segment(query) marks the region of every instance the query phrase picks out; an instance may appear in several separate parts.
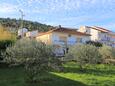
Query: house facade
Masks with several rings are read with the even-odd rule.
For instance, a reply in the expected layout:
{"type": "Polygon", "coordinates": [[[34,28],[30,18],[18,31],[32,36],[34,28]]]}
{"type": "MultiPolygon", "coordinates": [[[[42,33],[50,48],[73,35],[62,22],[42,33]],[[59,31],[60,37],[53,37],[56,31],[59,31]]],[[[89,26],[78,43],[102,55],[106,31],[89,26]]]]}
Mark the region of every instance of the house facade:
{"type": "Polygon", "coordinates": [[[109,46],[114,46],[114,43],[113,43],[115,39],[114,38],[115,34],[112,34],[114,33],[110,31],[101,27],[97,27],[95,26],[91,27],[87,26],[83,26],[81,27],[80,27],[79,31],[84,33],[91,34],[90,39],[92,41],[97,41],[109,46]]]}
{"type": "Polygon", "coordinates": [[[22,37],[26,36],[25,35],[28,31],[28,29],[26,28],[21,28],[23,29],[19,29],[18,32],[18,36],[22,37]]]}
{"type": "Polygon", "coordinates": [[[46,44],[52,44],[55,48],[56,46],[55,54],[59,55],[63,55],[64,53],[68,52],[68,50],[69,46],[70,46],[80,43],[85,43],[85,42],[90,40],[90,34],[83,33],[78,31],[75,29],[66,28],[62,27],[58,27],[60,28],[55,28],[47,32],[43,33],[39,33],[39,34],[36,38],[36,40],[44,42],[46,44]]]}
{"type": "Polygon", "coordinates": [[[111,38],[110,37],[111,42],[111,46],[114,47],[115,47],[115,33],[114,32],[110,32],[109,34],[111,38]]]}
{"type": "Polygon", "coordinates": [[[38,30],[34,30],[36,31],[30,31],[26,32],[26,37],[33,38],[35,38],[38,34],[38,30]]]}

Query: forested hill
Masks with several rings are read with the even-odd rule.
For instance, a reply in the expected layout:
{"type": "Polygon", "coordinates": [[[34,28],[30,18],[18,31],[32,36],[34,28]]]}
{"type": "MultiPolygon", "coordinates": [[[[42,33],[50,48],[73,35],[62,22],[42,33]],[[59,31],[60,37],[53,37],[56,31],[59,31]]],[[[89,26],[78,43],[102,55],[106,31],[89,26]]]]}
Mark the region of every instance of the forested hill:
{"type": "MultiPolygon", "coordinates": [[[[23,27],[28,28],[28,30],[31,30],[29,31],[34,30],[38,30],[39,32],[44,31],[48,31],[52,26],[44,24],[43,24],[36,22],[25,20],[23,20],[23,27]]],[[[5,18],[0,18],[0,24],[4,25],[3,26],[12,28],[14,30],[15,29],[19,29],[21,25],[21,20],[19,19],[20,20],[15,19],[5,18]]]]}

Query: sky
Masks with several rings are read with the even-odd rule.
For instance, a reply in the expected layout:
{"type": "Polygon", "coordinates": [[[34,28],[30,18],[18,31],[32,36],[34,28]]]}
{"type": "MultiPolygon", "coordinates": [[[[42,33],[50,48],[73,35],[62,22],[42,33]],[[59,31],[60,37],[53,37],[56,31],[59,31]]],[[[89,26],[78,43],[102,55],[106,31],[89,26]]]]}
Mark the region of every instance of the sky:
{"type": "Polygon", "coordinates": [[[22,10],[24,14],[24,19],[29,20],[36,21],[45,24],[56,26],[60,25],[65,27],[78,28],[81,26],[85,25],[88,26],[100,26],[110,30],[115,31],[115,0],[0,0],[0,17],[7,18],[7,17],[11,18],[15,18],[17,19],[21,18],[21,12],[20,14],[19,10],[22,10]]]}

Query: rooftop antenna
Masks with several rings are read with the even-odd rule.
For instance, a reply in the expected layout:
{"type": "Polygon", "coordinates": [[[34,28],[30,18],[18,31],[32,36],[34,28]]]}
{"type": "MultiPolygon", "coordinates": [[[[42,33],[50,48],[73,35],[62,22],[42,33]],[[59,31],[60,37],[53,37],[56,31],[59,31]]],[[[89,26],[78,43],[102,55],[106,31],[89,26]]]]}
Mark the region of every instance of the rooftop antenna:
{"type": "Polygon", "coordinates": [[[23,36],[23,31],[22,27],[23,29],[23,17],[25,16],[22,10],[20,8],[19,12],[21,13],[21,22],[20,29],[22,29],[22,34],[22,38],[23,36]]]}

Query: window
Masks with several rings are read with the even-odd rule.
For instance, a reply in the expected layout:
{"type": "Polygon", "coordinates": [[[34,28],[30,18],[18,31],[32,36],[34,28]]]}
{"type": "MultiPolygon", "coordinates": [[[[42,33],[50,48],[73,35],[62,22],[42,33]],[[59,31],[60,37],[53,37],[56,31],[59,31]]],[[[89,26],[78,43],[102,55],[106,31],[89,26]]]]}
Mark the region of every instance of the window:
{"type": "Polygon", "coordinates": [[[67,42],[67,37],[64,36],[60,36],[59,39],[60,42],[67,42]]]}

